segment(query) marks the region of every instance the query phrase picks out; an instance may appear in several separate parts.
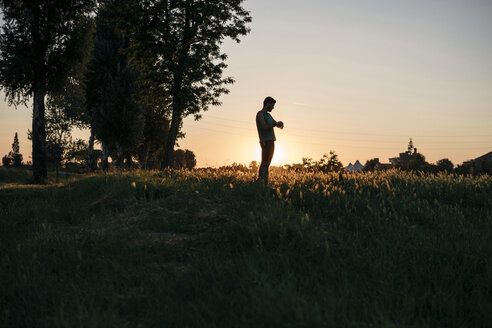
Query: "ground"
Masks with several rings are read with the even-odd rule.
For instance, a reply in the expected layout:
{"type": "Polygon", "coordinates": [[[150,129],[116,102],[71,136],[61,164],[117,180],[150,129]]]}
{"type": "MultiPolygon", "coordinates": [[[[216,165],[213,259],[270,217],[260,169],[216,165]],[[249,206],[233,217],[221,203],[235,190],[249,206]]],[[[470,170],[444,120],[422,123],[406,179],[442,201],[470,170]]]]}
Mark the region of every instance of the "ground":
{"type": "MultiPolygon", "coordinates": [[[[139,171],[87,176],[64,176],[59,184],[36,186],[23,184],[27,176],[17,173],[21,182],[0,180],[0,244],[2,251],[0,269],[0,321],[6,326],[68,327],[207,326],[417,326],[422,327],[486,326],[492,319],[492,242],[492,178],[445,175],[420,176],[396,171],[378,173],[338,174],[276,172],[269,186],[256,182],[253,173],[210,170],[145,172],[139,171]]],[[[2,171],[0,178],[14,174],[2,171]]]]}

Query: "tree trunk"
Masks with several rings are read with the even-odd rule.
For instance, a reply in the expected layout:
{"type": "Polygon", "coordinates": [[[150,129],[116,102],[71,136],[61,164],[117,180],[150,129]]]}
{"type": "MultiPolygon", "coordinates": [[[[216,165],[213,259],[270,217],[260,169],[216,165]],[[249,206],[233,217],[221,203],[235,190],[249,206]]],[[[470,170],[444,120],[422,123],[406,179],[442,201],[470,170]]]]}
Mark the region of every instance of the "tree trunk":
{"type": "Polygon", "coordinates": [[[88,156],[87,160],[88,162],[88,166],[91,172],[94,172],[96,167],[94,162],[98,163],[96,162],[98,161],[94,159],[94,141],[95,135],[94,130],[94,126],[93,122],[91,122],[90,135],[89,141],[88,156]]]}
{"type": "Polygon", "coordinates": [[[145,147],[145,154],[144,159],[142,165],[142,169],[146,170],[148,167],[148,161],[150,150],[150,142],[147,142],[146,146],[145,147]]]}
{"type": "Polygon", "coordinates": [[[181,115],[179,114],[175,114],[173,110],[173,118],[171,122],[171,127],[169,130],[169,135],[167,136],[166,145],[164,149],[164,159],[162,163],[163,168],[168,168],[172,166],[174,158],[174,146],[176,143],[176,137],[178,136],[178,132],[179,128],[181,115]]]}
{"type": "Polygon", "coordinates": [[[116,165],[119,169],[120,168],[123,166],[123,160],[122,149],[121,145],[119,141],[117,141],[115,146],[116,146],[116,165]]]}
{"type": "Polygon", "coordinates": [[[107,145],[103,140],[102,145],[102,168],[105,172],[108,168],[108,149],[107,145]]]}
{"type": "Polygon", "coordinates": [[[54,182],[58,183],[59,181],[59,167],[60,166],[56,165],[56,181],[54,182]]]}
{"type": "Polygon", "coordinates": [[[45,183],[47,176],[46,146],[45,116],[45,106],[44,102],[46,93],[41,83],[37,80],[34,89],[32,131],[32,147],[33,173],[34,183],[39,184],[45,183]]]}
{"type": "Polygon", "coordinates": [[[127,155],[125,161],[125,165],[128,170],[130,170],[132,168],[133,164],[133,160],[131,155],[127,155]]]}
{"type": "Polygon", "coordinates": [[[189,8],[191,7],[193,1],[187,0],[186,2],[185,15],[185,19],[183,35],[181,42],[181,49],[180,53],[172,90],[173,98],[173,106],[172,118],[169,133],[166,141],[164,157],[162,165],[164,168],[168,168],[172,166],[174,157],[174,148],[179,130],[183,119],[184,107],[183,91],[182,87],[185,75],[187,65],[186,64],[190,50],[192,37],[190,23],[191,25],[191,20],[189,8]]]}
{"type": "Polygon", "coordinates": [[[181,123],[182,119],[182,112],[179,107],[179,102],[175,97],[175,102],[173,105],[173,110],[171,124],[164,151],[164,158],[162,164],[162,168],[168,168],[172,166],[174,158],[174,148],[181,123]]]}

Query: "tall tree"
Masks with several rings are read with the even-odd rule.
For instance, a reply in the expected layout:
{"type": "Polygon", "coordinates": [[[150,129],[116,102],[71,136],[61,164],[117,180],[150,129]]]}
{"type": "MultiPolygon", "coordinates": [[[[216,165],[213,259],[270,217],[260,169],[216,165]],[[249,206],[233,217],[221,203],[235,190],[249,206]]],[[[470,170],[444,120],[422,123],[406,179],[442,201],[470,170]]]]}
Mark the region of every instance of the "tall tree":
{"type": "Polygon", "coordinates": [[[5,91],[9,104],[16,106],[20,104],[27,105],[28,100],[33,99],[32,143],[34,148],[32,152],[34,183],[43,183],[47,177],[46,156],[45,107],[45,99],[46,95],[60,89],[67,81],[71,67],[80,63],[87,53],[91,24],[91,19],[88,15],[93,9],[96,0],[0,0],[0,7],[2,11],[4,23],[0,37],[0,87],[5,91]]]}
{"type": "Polygon", "coordinates": [[[22,164],[23,157],[21,153],[20,152],[20,148],[19,144],[18,135],[16,131],[14,138],[14,140],[12,146],[12,150],[9,154],[9,158],[10,156],[12,160],[12,166],[15,167],[20,167],[22,164]]]}
{"type": "MultiPolygon", "coordinates": [[[[89,69],[87,77],[87,109],[91,116],[91,131],[96,138],[101,141],[104,155],[103,164],[110,152],[117,165],[121,165],[124,159],[131,160],[132,155],[136,154],[137,148],[142,140],[144,119],[142,105],[138,102],[137,81],[138,73],[130,57],[125,54],[124,50],[128,45],[128,39],[125,33],[117,29],[115,25],[107,20],[108,7],[102,7],[99,12],[94,40],[93,58],[89,64],[89,69]]],[[[90,144],[91,149],[94,144],[90,144]]]]}
{"type": "Polygon", "coordinates": [[[407,152],[408,154],[412,154],[413,153],[415,149],[414,144],[412,138],[410,138],[409,141],[407,148],[407,152]]]}
{"type": "Polygon", "coordinates": [[[48,164],[55,168],[56,176],[56,182],[58,182],[59,176],[59,171],[73,142],[72,139],[71,132],[73,124],[71,120],[63,109],[58,107],[48,106],[48,109],[46,117],[47,155],[47,160],[48,164]]]}
{"type": "Polygon", "coordinates": [[[64,84],[47,96],[45,123],[46,139],[47,161],[48,167],[54,167],[56,172],[56,181],[58,183],[59,171],[63,163],[71,159],[69,155],[73,153],[72,149],[78,141],[74,142],[72,138],[72,131],[74,127],[85,128],[89,125],[89,118],[85,106],[85,88],[86,90],[85,78],[87,71],[87,64],[91,57],[88,55],[83,58],[79,65],[75,65],[69,68],[68,73],[68,78],[64,84]]]}
{"type": "MultiPolygon", "coordinates": [[[[127,2],[131,9],[119,7],[132,15],[123,19],[123,26],[132,36],[131,49],[135,58],[143,65],[152,68],[147,70],[162,94],[169,95],[169,101],[164,104],[171,114],[171,122],[165,146],[164,168],[172,165],[175,145],[185,116],[194,115],[197,120],[201,117],[200,112],[207,110],[210,105],[220,105],[219,97],[228,92],[227,85],[235,82],[231,77],[223,77],[223,71],[227,66],[225,62],[227,55],[221,52],[220,47],[225,38],[231,38],[239,43],[239,37],[249,32],[247,25],[251,20],[249,13],[242,6],[243,0],[159,0],[155,1],[141,0],[133,0],[127,2]]],[[[119,17],[125,17],[123,12],[119,17]]]]}
{"type": "Polygon", "coordinates": [[[142,169],[161,169],[162,161],[164,157],[164,147],[167,137],[169,129],[169,119],[167,114],[164,109],[156,107],[148,107],[145,113],[145,122],[142,144],[139,146],[137,155],[142,169]]]}
{"type": "MultiPolygon", "coordinates": [[[[64,99],[63,104],[68,98],[64,98],[54,99],[50,97],[48,100],[45,120],[47,163],[49,168],[55,170],[56,174],[56,183],[59,179],[59,171],[64,164],[74,158],[77,154],[81,152],[85,146],[84,141],[79,139],[74,141],[72,137],[72,131],[73,127],[78,125],[77,120],[76,122],[77,117],[74,118],[71,108],[60,107],[59,99],[64,99]]],[[[32,141],[32,132],[28,131],[28,138],[32,141]]]]}
{"type": "Polygon", "coordinates": [[[22,164],[23,156],[20,152],[20,149],[18,137],[18,133],[16,131],[14,138],[12,146],[12,150],[6,155],[2,158],[3,165],[6,167],[10,167],[11,166],[16,167],[20,167],[22,164]]]}

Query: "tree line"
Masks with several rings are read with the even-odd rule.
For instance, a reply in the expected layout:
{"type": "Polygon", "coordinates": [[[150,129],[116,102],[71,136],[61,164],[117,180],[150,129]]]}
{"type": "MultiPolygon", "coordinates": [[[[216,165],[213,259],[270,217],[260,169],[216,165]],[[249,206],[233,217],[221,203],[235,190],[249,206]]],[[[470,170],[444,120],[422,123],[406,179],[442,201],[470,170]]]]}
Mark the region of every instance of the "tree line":
{"type": "Polygon", "coordinates": [[[89,168],[95,169],[99,157],[105,169],[110,156],[116,166],[131,166],[137,164],[144,169],[157,169],[170,167],[177,162],[183,163],[190,159],[190,152],[175,150],[176,142],[185,135],[182,131],[183,118],[192,114],[197,121],[210,106],[220,105],[220,97],[228,92],[228,86],[234,82],[233,78],[223,76],[227,57],[219,48],[226,37],[239,42],[241,37],[249,32],[250,14],[242,6],[243,0],[130,0],[126,1],[102,0],[65,0],[54,2],[50,0],[26,1],[0,0],[0,6],[4,22],[0,35],[0,86],[11,106],[26,105],[32,101],[32,128],[28,134],[33,143],[32,160],[34,183],[43,183],[47,176],[47,166],[50,161],[60,163],[64,158],[84,155],[89,168]],[[71,132],[74,127],[90,129],[89,142],[72,139],[71,132]],[[101,144],[101,151],[94,150],[95,141],[101,144]]]}
{"type": "Polygon", "coordinates": [[[435,174],[442,172],[447,173],[454,173],[464,175],[470,174],[473,175],[492,174],[492,161],[484,159],[477,159],[463,162],[462,164],[456,166],[447,158],[440,159],[434,164],[427,162],[425,156],[417,151],[411,138],[410,139],[406,151],[400,154],[400,159],[397,163],[391,164],[386,164],[380,163],[379,158],[374,158],[367,161],[364,166],[363,171],[370,171],[385,170],[391,168],[395,168],[404,171],[435,174]]]}

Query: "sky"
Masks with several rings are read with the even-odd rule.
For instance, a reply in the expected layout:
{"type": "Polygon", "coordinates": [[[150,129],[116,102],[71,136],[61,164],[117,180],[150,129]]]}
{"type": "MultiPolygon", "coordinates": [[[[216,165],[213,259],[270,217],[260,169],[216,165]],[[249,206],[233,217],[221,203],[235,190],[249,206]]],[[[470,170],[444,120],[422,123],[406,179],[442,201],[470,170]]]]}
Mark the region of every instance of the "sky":
{"type": "MultiPolygon", "coordinates": [[[[284,122],[286,128],[275,130],[277,139],[273,165],[301,162],[304,156],[317,160],[331,150],[335,150],[344,165],[377,157],[382,163],[406,150],[409,138],[430,163],[446,157],[456,164],[492,152],[492,1],[420,0],[409,1],[395,0],[347,0],[343,1],[321,0],[245,0],[244,6],[252,15],[251,31],[239,44],[226,40],[221,48],[229,55],[226,75],[234,77],[236,83],[230,87],[230,94],[222,96],[222,105],[210,108],[198,122],[186,117],[183,127],[186,137],[178,141],[180,148],[193,150],[199,167],[228,165],[234,162],[246,164],[260,158],[258,137],[255,125],[255,117],[266,95],[278,100],[271,116],[284,122]]],[[[19,132],[21,150],[25,160],[30,158],[31,146],[26,137],[31,124],[31,108],[10,108],[0,98],[0,157],[10,151],[15,131],[19,132]]],[[[76,132],[76,136],[88,138],[88,132],[76,132]]]]}

